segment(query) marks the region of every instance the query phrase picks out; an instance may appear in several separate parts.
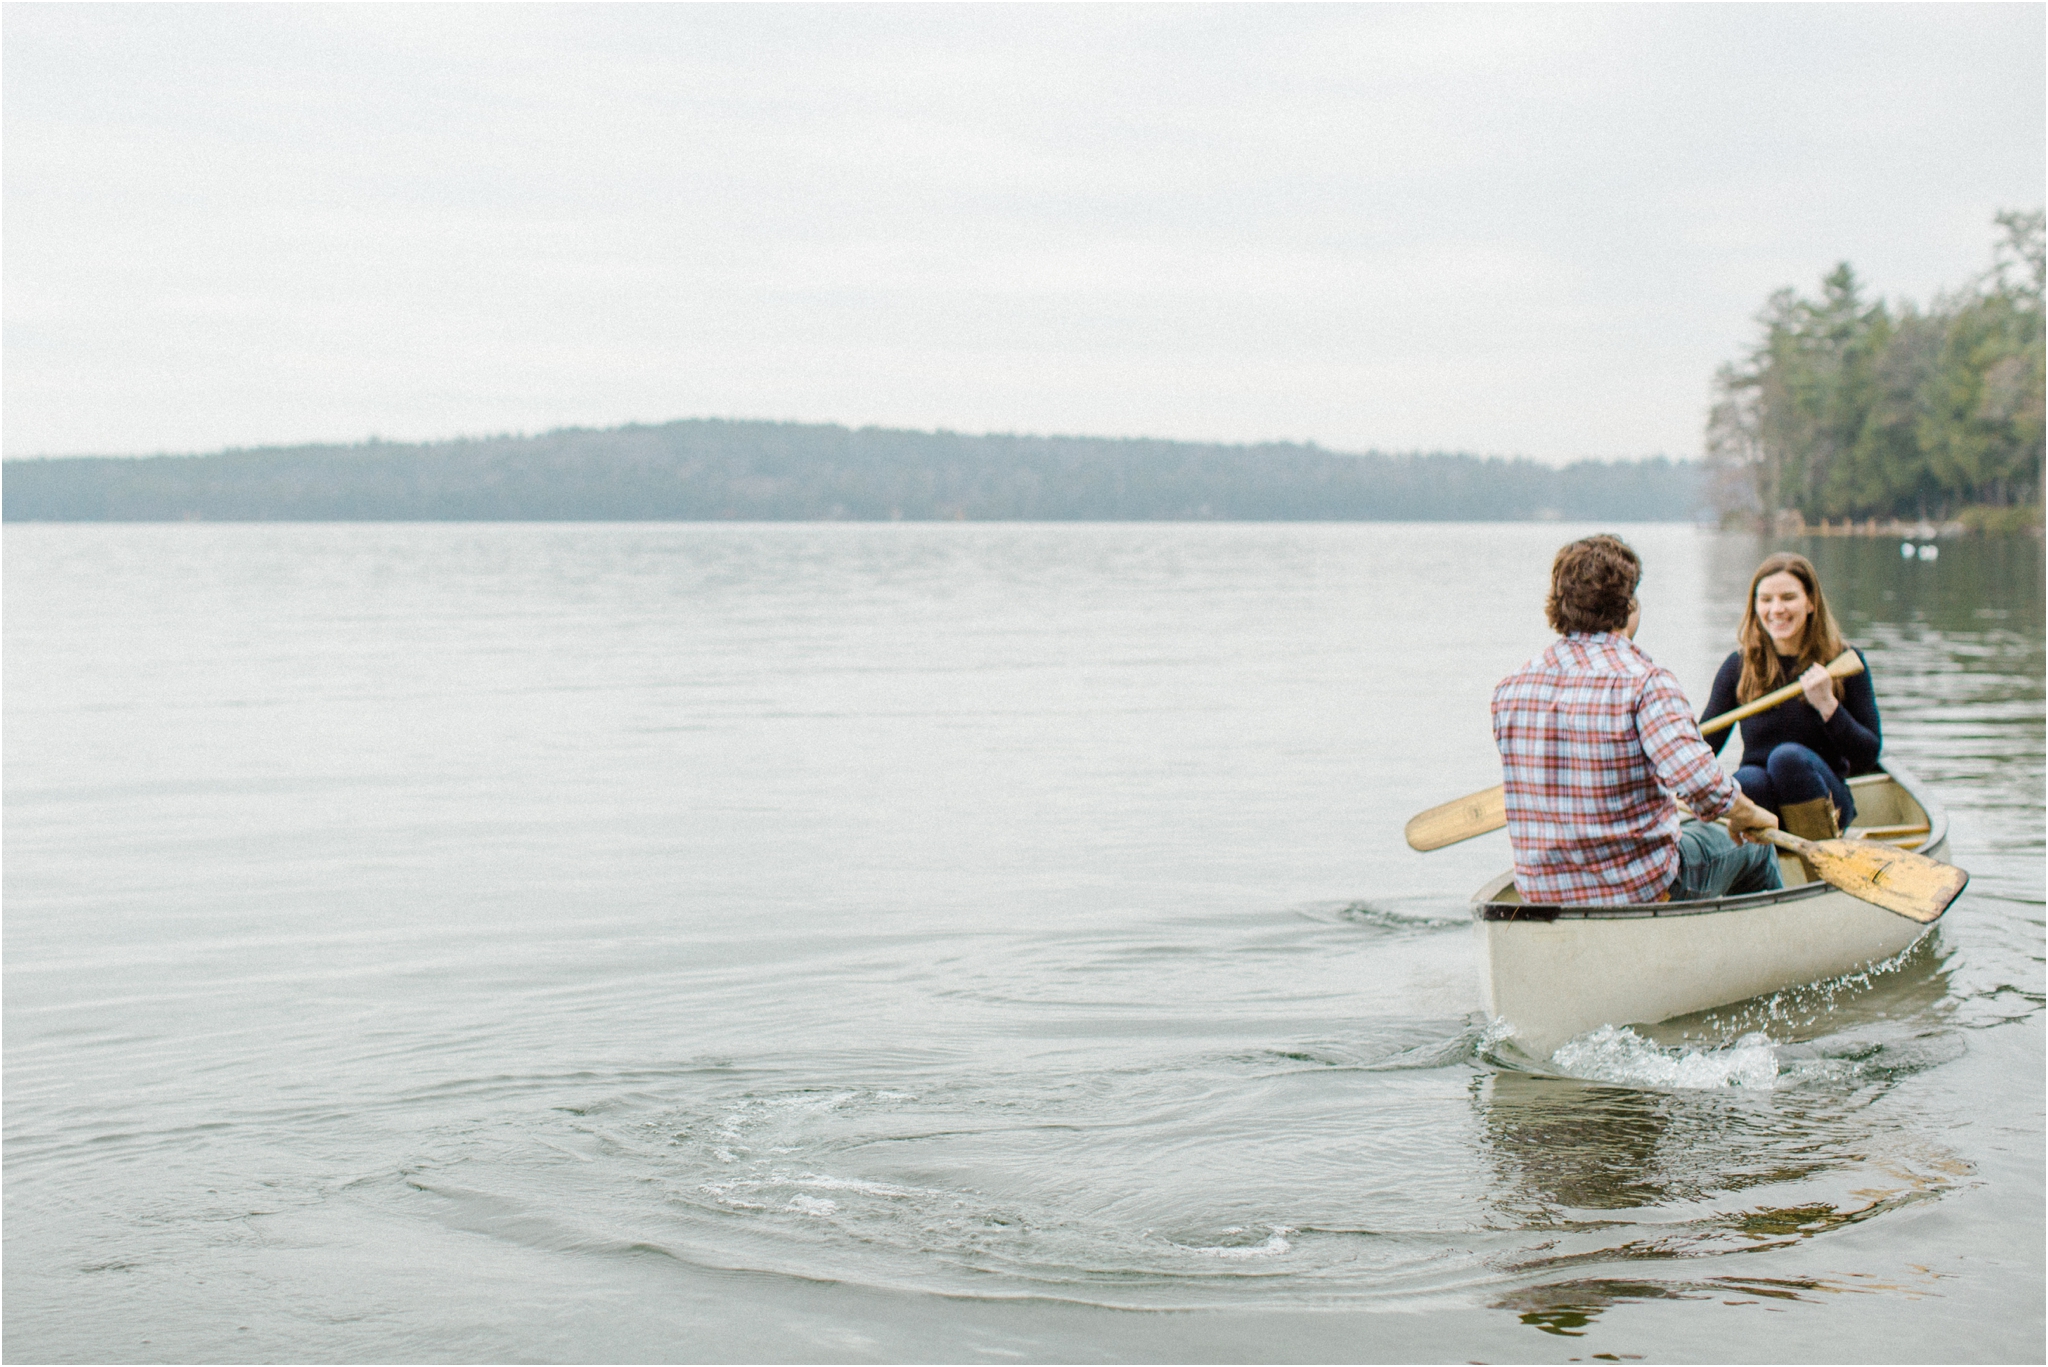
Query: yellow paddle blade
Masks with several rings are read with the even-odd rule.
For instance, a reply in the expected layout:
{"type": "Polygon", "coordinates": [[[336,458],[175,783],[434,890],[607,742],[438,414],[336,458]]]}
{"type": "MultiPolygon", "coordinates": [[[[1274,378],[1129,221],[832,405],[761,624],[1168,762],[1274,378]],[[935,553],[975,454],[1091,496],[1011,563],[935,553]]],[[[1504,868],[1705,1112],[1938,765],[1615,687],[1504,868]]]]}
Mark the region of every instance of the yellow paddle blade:
{"type": "Polygon", "coordinates": [[[1819,842],[1799,841],[1797,849],[1821,879],[1848,894],[1923,924],[1938,919],[1965,887],[1969,876],[1964,870],[1926,856],[1879,842],[1856,839],[1835,839],[1819,842]]]}
{"type": "Polygon", "coordinates": [[[1417,851],[1432,851],[1506,826],[1504,787],[1498,785],[1490,789],[1469,795],[1422,812],[1410,819],[1403,830],[1408,844],[1417,851]]]}

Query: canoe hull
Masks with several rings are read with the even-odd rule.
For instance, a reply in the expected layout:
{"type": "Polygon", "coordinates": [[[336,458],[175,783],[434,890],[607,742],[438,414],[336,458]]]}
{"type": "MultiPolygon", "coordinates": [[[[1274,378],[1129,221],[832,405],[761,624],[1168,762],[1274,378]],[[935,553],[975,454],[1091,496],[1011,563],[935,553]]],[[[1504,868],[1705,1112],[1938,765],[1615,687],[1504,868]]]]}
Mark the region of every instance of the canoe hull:
{"type": "MultiPolygon", "coordinates": [[[[1601,1025],[1647,1024],[1849,974],[1897,956],[1931,928],[1851,897],[1823,883],[1807,883],[1771,893],[1693,903],[1561,908],[1522,905],[1515,896],[1510,875],[1491,881],[1473,900],[1487,1010],[1506,1025],[1518,1046],[1536,1058],[1548,1057],[1561,1043],[1601,1025]]],[[[1928,831],[1910,846],[1939,859],[1946,851],[1946,818],[1893,764],[1886,773],[1859,782],[1858,801],[1889,817],[1925,815],[1928,831]]],[[[1805,876],[1789,857],[1782,865],[1791,879],[1805,876]]]]}

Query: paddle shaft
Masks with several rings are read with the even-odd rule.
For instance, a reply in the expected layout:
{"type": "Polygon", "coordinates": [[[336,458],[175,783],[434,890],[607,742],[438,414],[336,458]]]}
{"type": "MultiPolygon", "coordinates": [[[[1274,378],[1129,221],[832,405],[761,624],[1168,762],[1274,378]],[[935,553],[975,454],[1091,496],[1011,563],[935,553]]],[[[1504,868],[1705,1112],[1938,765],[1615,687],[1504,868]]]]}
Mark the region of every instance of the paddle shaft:
{"type": "MultiPolygon", "coordinates": [[[[1700,729],[1703,736],[1729,727],[1748,717],[1773,708],[1803,692],[1804,684],[1797,681],[1701,724],[1700,729]]],[[[1826,667],[1827,673],[1833,678],[1848,678],[1863,671],[1864,665],[1860,656],[1853,650],[1846,650],[1826,667]]]]}
{"type": "MultiPolygon", "coordinates": [[[[1502,828],[1506,823],[1504,786],[1497,786],[1433,808],[1412,817],[1403,831],[1409,845],[1419,851],[1431,851],[1502,828]]],[[[1803,684],[1795,682],[1701,724],[1701,735],[1711,734],[1727,728],[1748,717],[1780,705],[1803,692],[1803,684]]],[[[1825,667],[1830,676],[1845,679],[1863,671],[1863,660],[1854,650],[1846,650],[1825,667]]]]}

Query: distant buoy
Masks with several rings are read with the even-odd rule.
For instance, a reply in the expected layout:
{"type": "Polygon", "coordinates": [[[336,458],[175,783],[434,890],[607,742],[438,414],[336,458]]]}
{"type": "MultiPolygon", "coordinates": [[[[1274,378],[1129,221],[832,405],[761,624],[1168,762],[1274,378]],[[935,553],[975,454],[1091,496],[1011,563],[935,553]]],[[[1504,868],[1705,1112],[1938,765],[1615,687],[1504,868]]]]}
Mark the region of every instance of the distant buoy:
{"type": "Polygon", "coordinates": [[[1903,559],[1912,559],[1915,554],[1915,546],[1910,542],[1902,542],[1900,545],[1900,553],[1903,559]]]}
{"type": "Polygon", "coordinates": [[[1937,544],[1922,544],[1918,549],[1918,557],[1924,561],[1930,561],[1938,558],[1939,550],[1937,544]]]}

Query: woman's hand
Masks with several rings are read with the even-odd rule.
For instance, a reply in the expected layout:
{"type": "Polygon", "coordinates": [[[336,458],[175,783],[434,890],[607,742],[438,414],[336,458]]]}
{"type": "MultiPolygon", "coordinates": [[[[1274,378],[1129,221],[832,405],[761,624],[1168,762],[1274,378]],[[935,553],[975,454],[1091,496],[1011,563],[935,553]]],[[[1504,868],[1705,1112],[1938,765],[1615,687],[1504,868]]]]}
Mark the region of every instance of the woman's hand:
{"type": "Polygon", "coordinates": [[[1833,680],[1822,665],[1816,664],[1809,667],[1799,678],[1806,699],[1819,713],[1824,723],[1830,719],[1839,705],[1833,689],[1833,680]]]}

